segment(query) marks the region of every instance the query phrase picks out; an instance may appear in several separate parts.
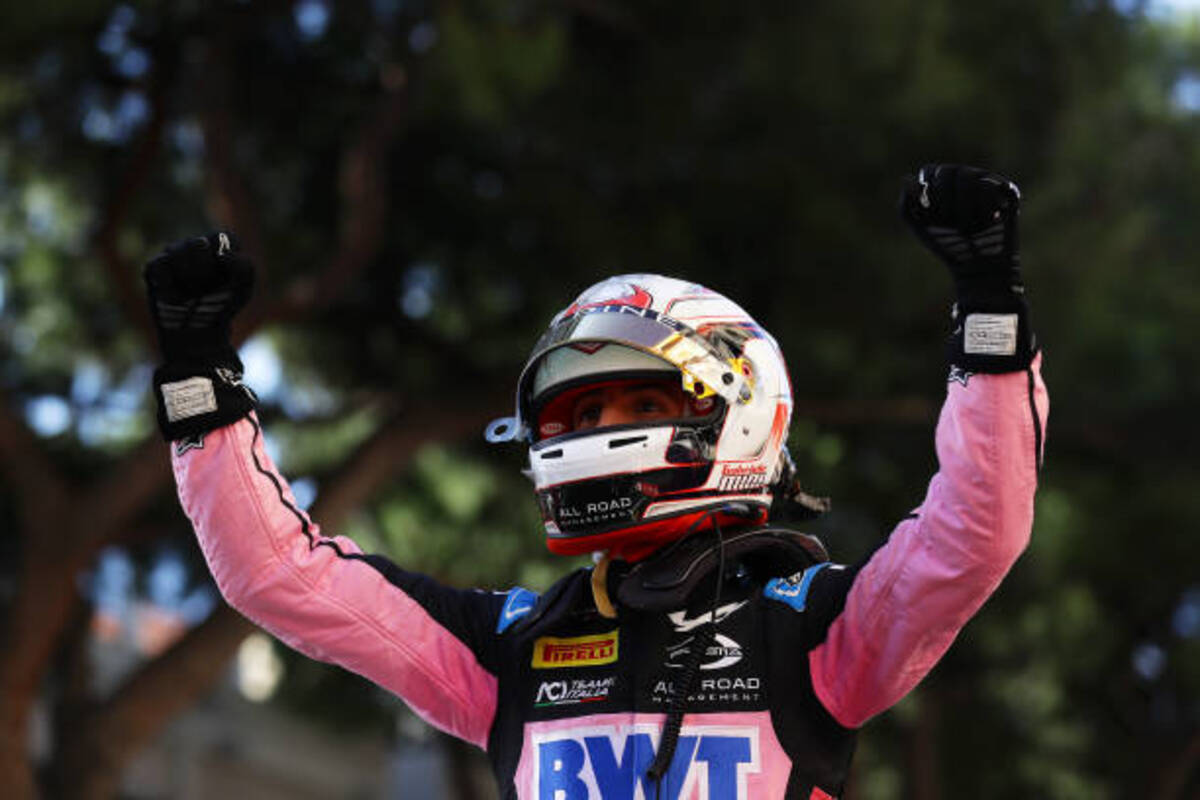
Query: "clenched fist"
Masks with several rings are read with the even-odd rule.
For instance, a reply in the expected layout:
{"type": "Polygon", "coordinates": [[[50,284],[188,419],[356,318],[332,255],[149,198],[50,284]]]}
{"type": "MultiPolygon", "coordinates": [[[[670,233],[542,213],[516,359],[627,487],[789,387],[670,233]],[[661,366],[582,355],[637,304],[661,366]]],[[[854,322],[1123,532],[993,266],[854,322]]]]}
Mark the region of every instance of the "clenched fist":
{"type": "Polygon", "coordinates": [[[239,251],[237,240],[230,234],[222,232],[175,242],[146,264],[144,271],[150,309],[159,338],[164,363],[156,371],[154,381],[160,427],[168,441],[197,436],[245,416],[256,405],[253,393],[241,383],[243,366],[231,342],[231,324],[235,315],[249,301],[253,283],[253,266],[239,251]]]}
{"type": "Polygon", "coordinates": [[[950,268],[958,295],[954,313],[954,328],[949,347],[949,359],[962,375],[967,372],[1007,372],[1027,368],[1036,348],[1030,325],[1018,249],[1017,225],[1021,195],[1014,181],[976,167],[949,164],[928,164],[905,179],[900,202],[900,214],[922,243],[950,268]]]}

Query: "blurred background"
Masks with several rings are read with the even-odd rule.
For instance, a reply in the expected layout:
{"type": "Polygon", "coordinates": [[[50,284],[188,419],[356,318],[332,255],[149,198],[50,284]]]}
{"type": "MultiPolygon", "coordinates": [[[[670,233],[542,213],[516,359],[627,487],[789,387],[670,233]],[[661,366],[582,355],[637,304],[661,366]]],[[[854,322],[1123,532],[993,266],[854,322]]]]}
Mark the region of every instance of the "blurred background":
{"type": "Polygon", "coordinates": [[[155,357],[139,266],[167,241],[220,227],[235,230],[260,267],[256,298],[237,331],[274,454],[317,519],[375,551],[459,585],[542,588],[575,564],[546,555],[520,451],[485,447],[483,423],[509,412],[514,380],[539,329],[582,288],[615,271],[653,271],[689,277],[738,299],[776,334],[789,358],[798,403],[790,444],[810,491],[834,497],[834,512],[811,526],[843,562],[867,553],[920,498],[935,467],[930,436],[944,389],[942,350],[951,285],[945,271],[907,235],[894,210],[901,175],[927,161],[969,161],[1013,176],[1024,190],[1023,259],[1053,402],[1033,543],[1005,583],[917,692],[864,730],[847,797],[857,800],[977,798],[1194,798],[1200,796],[1200,345],[1200,23],[1191,3],[1129,0],[809,0],[641,0],[419,0],[124,3],[45,0],[0,11],[0,796],[171,798],[247,797],[484,798],[495,796],[480,754],[428,730],[397,701],[350,674],[296,657],[228,609],[216,594],[174,495],[148,392],[155,357]]]}

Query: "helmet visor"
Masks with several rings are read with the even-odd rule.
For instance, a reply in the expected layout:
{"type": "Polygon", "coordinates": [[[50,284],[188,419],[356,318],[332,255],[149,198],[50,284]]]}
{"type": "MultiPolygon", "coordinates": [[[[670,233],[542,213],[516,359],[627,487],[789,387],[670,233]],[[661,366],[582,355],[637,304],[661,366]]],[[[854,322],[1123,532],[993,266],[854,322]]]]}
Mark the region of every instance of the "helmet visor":
{"type": "Polygon", "coordinates": [[[596,431],[613,425],[624,426],[633,423],[671,424],[705,418],[717,408],[720,401],[715,394],[701,399],[685,393],[681,388],[677,373],[630,373],[623,377],[612,377],[566,385],[537,398],[533,405],[536,424],[532,432],[534,442],[581,430],[596,431]],[[618,407],[617,411],[606,414],[603,409],[609,402],[618,407]],[[607,390],[614,390],[618,397],[606,394],[607,390]]]}
{"type": "Polygon", "coordinates": [[[620,344],[652,355],[672,365],[682,373],[684,389],[697,398],[719,395],[729,403],[746,402],[750,395],[750,388],[736,356],[731,352],[723,352],[689,327],[669,317],[650,310],[614,305],[583,311],[551,327],[538,342],[520,380],[519,403],[521,416],[529,420],[531,384],[539,362],[548,352],[570,344],[596,342],[620,344]]]}

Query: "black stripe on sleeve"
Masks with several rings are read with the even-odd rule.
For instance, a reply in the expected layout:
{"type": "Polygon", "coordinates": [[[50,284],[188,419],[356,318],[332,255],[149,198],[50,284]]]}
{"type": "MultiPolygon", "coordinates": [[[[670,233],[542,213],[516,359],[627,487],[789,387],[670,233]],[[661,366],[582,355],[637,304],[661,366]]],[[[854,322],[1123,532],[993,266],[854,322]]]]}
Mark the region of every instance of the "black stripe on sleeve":
{"type": "Polygon", "coordinates": [[[506,596],[502,594],[477,590],[465,590],[448,587],[423,574],[403,569],[385,557],[377,554],[346,553],[333,539],[314,535],[309,517],[289,501],[278,477],[263,466],[255,449],[262,432],[259,423],[251,416],[249,420],[254,429],[250,452],[257,471],[271,481],[281,504],[298,519],[301,531],[308,541],[310,550],[323,546],[332,549],[339,558],[361,562],[376,570],[389,582],[417,602],[435,621],[468,646],[484,668],[496,673],[498,658],[494,630],[506,596]]]}
{"type": "Polygon", "coordinates": [[[1028,395],[1035,433],[1035,459],[1039,472],[1042,467],[1043,437],[1042,425],[1036,404],[1036,381],[1032,367],[1026,370],[1028,379],[1028,395]]]}

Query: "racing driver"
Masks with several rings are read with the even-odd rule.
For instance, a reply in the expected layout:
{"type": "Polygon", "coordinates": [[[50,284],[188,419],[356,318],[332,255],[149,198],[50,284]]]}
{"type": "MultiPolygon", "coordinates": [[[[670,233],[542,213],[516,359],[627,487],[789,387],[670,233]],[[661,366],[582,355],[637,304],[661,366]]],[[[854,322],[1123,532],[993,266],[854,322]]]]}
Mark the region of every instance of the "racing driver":
{"type": "Polygon", "coordinates": [[[521,587],[497,593],[450,588],[327,534],[301,509],[264,450],[262,431],[229,334],[231,319],[249,298],[253,270],[230,236],[220,233],[174,244],[148,263],[144,275],[165,361],[153,378],[160,426],[171,443],[179,495],[221,592],[230,604],[295,649],[356,671],[401,697],[430,724],[487,750],[502,797],[535,800],[837,798],[843,791],[858,727],[902,698],[924,677],[1004,576],[1028,542],[1048,406],[1018,264],[1018,189],[1011,181],[977,168],[929,164],[905,182],[900,212],[920,240],[950,267],[956,289],[946,398],[935,433],[939,467],[922,502],[869,557],[854,565],[833,564],[819,541],[780,524],[820,509],[801,491],[785,446],[793,407],[788,373],[776,341],[736,303],[697,284],[656,275],[624,275],[593,286],[557,315],[534,348],[517,385],[515,413],[488,426],[489,441],[523,443],[550,550],[560,554],[596,553],[595,565],[566,575],[541,596],[521,587]]]}

